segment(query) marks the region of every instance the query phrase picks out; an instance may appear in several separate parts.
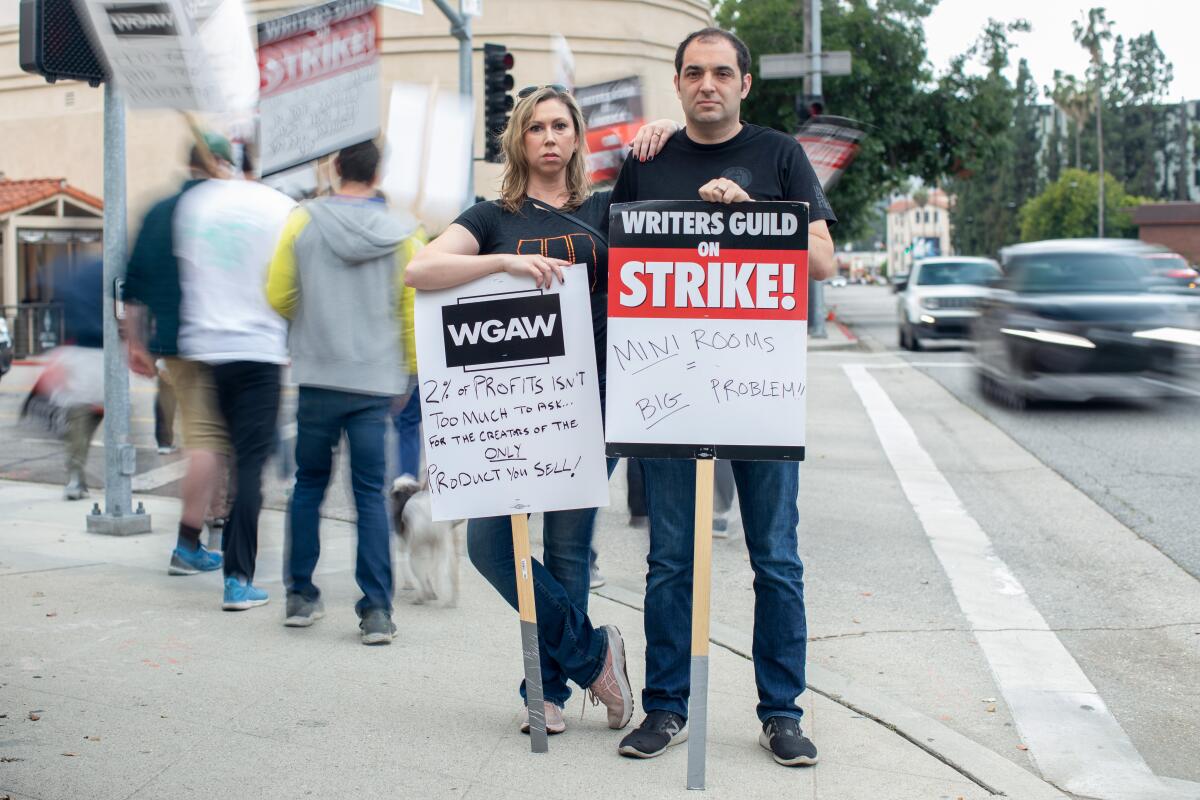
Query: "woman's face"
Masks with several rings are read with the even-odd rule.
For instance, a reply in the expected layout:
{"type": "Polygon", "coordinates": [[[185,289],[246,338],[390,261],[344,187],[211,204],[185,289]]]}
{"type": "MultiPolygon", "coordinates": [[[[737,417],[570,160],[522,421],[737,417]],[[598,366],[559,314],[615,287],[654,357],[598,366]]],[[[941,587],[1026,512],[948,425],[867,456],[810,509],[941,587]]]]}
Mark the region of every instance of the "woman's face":
{"type": "Polygon", "coordinates": [[[577,135],[568,107],[560,100],[551,98],[538,102],[524,136],[524,153],[531,170],[547,176],[560,173],[570,161],[578,146],[577,135]]]}

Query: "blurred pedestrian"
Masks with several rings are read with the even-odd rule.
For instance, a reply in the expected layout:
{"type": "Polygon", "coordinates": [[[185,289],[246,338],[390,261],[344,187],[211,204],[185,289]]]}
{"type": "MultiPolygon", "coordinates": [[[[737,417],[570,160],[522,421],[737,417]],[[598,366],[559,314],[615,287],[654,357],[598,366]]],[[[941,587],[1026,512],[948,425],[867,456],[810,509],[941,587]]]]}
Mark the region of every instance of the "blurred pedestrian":
{"type": "Polygon", "coordinates": [[[231,448],[218,407],[215,384],[210,368],[202,363],[180,358],[178,342],[182,296],[174,228],[177,206],[186,194],[207,180],[228,176],[233,156],[228,140],[211,132],[203,136],[203,145],[192,145],[189,161],[191,176],[179,191],[152,206],[144,219],[127,267],[125,288],[126,312],[123,329],[128,345],[130,368],[139,375],[156,377],[155,359],[162,357],[179,406],[184,449],[190,461],[182,482],[182,509],[176,544],[167,571],[172,575],[189,575],[221,568],[222,556],[203,547],[200,536],[224,461],[231,448]]]}
{"type": "MultiPolygon", "coordinates": [[[[398,475],[408,475],[418,479],[420,474],[422,449],[421,434],[421,415],[420,392],[415,389],[418,385],[415,337],[411,331],[414,317],[415,290],[405,285],[403,299],[403,313],[407,326],[405,341],[405,362],[409,371],[409,386],[413,389],[406,398],[401,397],[393,409],[392,421],[398,435],[398,475]]],[[[404,241],[402,259],[406,265],[412,261],[419,249],[429,242],[423,229],[419,229],[404,241]]]]}
{"type": "Polygon", "coordinates": [[[179,356],[207,368],[214,382],[218,406],[230,438],[234,454],[232,507],[223,531],[224,585],[222,608],[229,611],[244,610],[268,603],[268,593],[253,584],[258,542],[258,523],[262,501],[262,473],[275,441],[281,393],[282,367],[287,362],[286,323],[268,304],[264,288],[276,241],[295,203],[285,195],[265,185],[241,178],[210,180],[191,190],[179,201],[175,216],[175,251],[179,261],[182,296],[178,342],[179,356]]]}
{"type": "Polygon", "coordinates": [[[396,629],[391,619],[393,587],[390,533],[384,491],[386,467],[385,438],[390,404],[407,390],[403,309],[403,247],[415,228],[388,214],[385,201],[376,195],[381,154],[375,142],[367,141],[342,149],[333,162],[340,183],[336,194],[303,203],[288,219],[270,267],[267,292],[272,306],[291,321],[288,337],[293,379],[299,384],[296,450],[296,480],[290,504],[285,576],[288,592],[285,625],[306,628],[325,613],[313,575],[319,555],[320,508],[333,470],[332,453],[344,432],[347,439],[358,532],[356,578],[363,595],[356,605],[362,641],[370,645],[391,643],[396,629]]]}
{"type": "Polygon", "coordinates": [[[174,427],[177,408],[177,401],[166,370],[166,366],[162,359],[155,360],[156,379],[155,414],[155,436],[158,455],[169,455],[176,452],[174,427]]]}

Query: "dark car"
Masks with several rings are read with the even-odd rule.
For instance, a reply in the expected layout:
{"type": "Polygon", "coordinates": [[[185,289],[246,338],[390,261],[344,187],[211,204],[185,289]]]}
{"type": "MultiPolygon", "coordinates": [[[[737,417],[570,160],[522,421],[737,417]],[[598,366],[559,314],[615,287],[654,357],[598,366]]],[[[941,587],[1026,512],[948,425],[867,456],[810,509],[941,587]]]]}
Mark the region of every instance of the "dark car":
{"type": "Polygon", "coordinates": [[[1172,381],[1189,368],[1200,348],[1200,300],[1165,290],[1149,273],[1147,259],[1154,251],[1133,241],[1089,239],[1038,242],[1013,246],[1000,251],[1004,275],[984,299],[975,331],[978,376],[984,393],[1019,408],[1028,400],[1048,399],[1078,401],[1170,395],[1175,393],[1172,381]]]}
{"type": "Polygon", "coordinates": [[[13,360],[13,344],[6,319],[0,315],[0,377],[10,371],[13,360]]]}

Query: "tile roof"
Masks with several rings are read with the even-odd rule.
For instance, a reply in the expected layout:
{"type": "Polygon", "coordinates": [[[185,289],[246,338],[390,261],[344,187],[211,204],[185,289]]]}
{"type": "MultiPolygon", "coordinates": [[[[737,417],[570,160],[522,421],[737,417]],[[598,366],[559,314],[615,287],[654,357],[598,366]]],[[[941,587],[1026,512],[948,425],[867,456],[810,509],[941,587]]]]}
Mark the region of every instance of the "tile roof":
{"type": "Polygon", "coordinates": [[[97,209],[103,209],[103,200],[67,184],[66,178],[48,178],[13,180],[0,178],[0,214],[6,214],[55,197],[59,194],[63,194],[70,198],[97,209]]]}

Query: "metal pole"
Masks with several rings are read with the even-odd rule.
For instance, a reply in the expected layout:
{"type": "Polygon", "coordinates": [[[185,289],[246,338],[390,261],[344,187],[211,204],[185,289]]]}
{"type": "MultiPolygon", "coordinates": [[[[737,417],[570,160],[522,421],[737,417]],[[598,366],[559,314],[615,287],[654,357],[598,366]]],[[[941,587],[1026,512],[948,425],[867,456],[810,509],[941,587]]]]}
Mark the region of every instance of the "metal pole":
{"type": "MultiPolygon", "coordinates": [[[[811,58],[811,67],[807,82],[811,96],[818,97],[822,96],[821,51],[822,42],[821,31],[821,0],[810,0],[808,17],[812,23],[806,27],[805,35],[808,42],[807,49],[811,58]]],[[[823,282],[809,279],[809,309],[808,330],[810,338],[823,339],[828,337],[825,321],[825,308],[823,300],[823,282]]]]}
{"type": "Polygon", "coordinates": [[[130,416],[130,398],[127,359],[119,334],[118,320],[115,315],[115,288],[117,280],[122,277],[127,259],[125,125],[123,100],[111,80],[104,83],[104,159],[103,304],[105,491],[105,507],[102,513],[96,506],[86,520],[88,532],[121,535],[149,532],[151,520],[146,513],[133,513],[131,492],[131,476],[136,472],[136,450],[129,442],[130,416]]]}
{"type": "MultiPolygon", "coordinates": [[[[473,42],[470,17],[451,8],[445,0],[433,0],[435,4],[451,24],[451,34],[459,40],[459,81],[460,93],[465,96],[474,110],[474,100],[472,70],[472,54],[473,42]]],[[[471,142],[470,146],[471,162],[468,171],[468,189],[466,201],[467,208],[474,203],[474,136],[475,128],[473,124],[470,133],[471,142]]]]}

